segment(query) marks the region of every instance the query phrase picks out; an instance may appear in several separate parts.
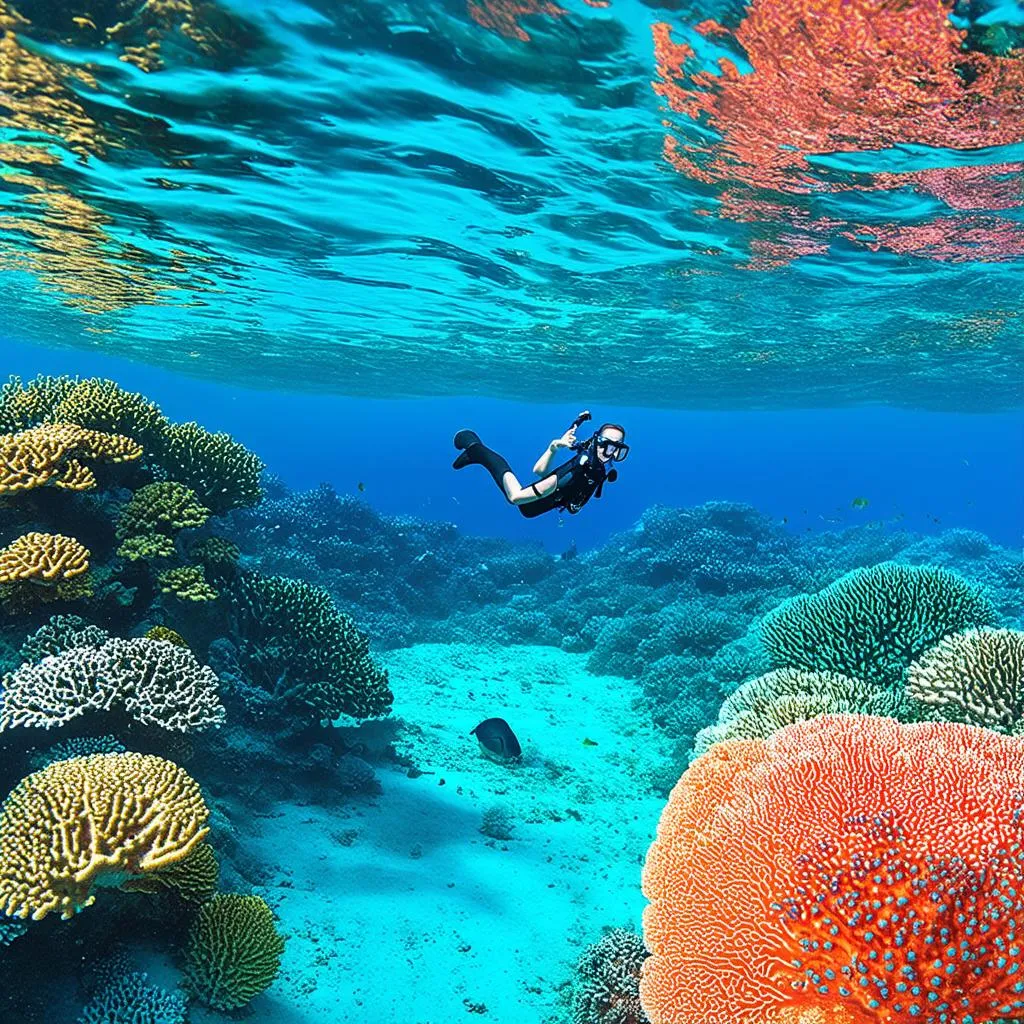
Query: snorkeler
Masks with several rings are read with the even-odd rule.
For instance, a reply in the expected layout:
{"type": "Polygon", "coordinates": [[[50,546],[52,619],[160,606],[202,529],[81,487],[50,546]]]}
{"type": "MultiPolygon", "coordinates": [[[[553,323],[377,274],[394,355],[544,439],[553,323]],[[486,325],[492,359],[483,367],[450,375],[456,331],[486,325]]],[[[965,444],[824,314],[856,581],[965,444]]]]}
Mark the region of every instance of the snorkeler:
{"type": "Polygon", "coordinates": [[[509,502],[515,505],[523,516],[533,518],[554,509],[575,514],[594,496],[601,497],[604,483],[617,479],[617,471],[611,463],[623,462],[630,450],[624,442],[625,430],[619,424],[605,423],[586,441],[576,441],[576,429],[592,416],[587,410],[580,413],[567,431],[552,442],[533,467],[534,474],[542,478],[523,487],[504,458],[484,445],[477,434],[470,430],[461,430],[455,435],[454,444],[461,452],[452,465],[455,470],[471,464],[481,465],[488,471],[509,502]],[[549,472],[550,463],[559,449],[567,449],[573,453],[570,459],[549,472]]]}

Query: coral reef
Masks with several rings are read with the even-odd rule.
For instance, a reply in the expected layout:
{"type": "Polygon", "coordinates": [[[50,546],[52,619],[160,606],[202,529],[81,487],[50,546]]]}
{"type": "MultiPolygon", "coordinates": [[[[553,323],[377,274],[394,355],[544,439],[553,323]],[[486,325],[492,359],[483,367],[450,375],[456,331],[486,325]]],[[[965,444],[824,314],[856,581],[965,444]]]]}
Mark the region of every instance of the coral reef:
{"type": "Polygon", "coordinates": [[[41,583],[60,583],[88,571],[90,552],[74,538],[58,534],[32,532],[21,536],[0,551],[0,585],[30,581],[41,583]]]}
{"type": "Polygon", "coordinates": [[[146,974],[134,971],[123,974],[104,985],[88,1003],[78,1020],[77,1024],[187,1024],[187,1001],[184,995],[170,992],[150,983],[146,974]]]}
{"type": "Polygon", "coordinates": [[[87,757],[95,754],[116,753],[124,752],[127,748],[115,737],[109,734],[93,737],[71,737],[43,749],[33,751],[28,759],[32,772],[40,771],[55,762],[75,758],[87,757]]]}
{"type": "Polygon", "coordinates": [[[208,842],[202,842],[185,858],[159,871],[128,880],[121,885],[122,890],[155,893],[163,891],[173,892],[178,898],[188,903],[200,904],[213,896],[216,890],[220,871],[219,861],[213,848],[208,842]]]}
{"type": "Polygon", "coordinates": [[[210,516],[210,510],[199,504],[193,491],[181,484],[171,481],[148,484],[134,492],[131,499],[121,512],[117,526],[117,534],[120,539],[159,533],[174,534],[183,529],[202,527],[210,516]]]}
{"type": "Polygon", "coordinates": [[[4,802],[0,818],[0,908],[6,915],[39,920],[56,911],[67,919],[92,904],[96,898],[94,889],[104,878],[160,871],[187,857],[209,832],[206,823],[209,813],[197,784],[179,767],[158,757],[129,753],[110,753],[56,762],[22,780],[4,802]]]}
{"type": "Polygon", "coordinates": [[[208,583],[202,566],[191,565],[169,569],[159,574],[158,581],[161,592],[171,595],[183,601],[200,602],[215,601],[219,596],[219,592],[208,583]]]}
{"type": "Polygon", "coordinates": [[[640,935],[635,932],[620,928],[610,930],[597,942],[587,948],[578,961],[573,993],[572,1024],[650,1024],[641,1004],[639,991],[642,965],[649,954],[640,935]]]}
{"type": "Polygon", "coordinates": [[[938,711],[943,717],[1009,732],[1019,732],[1022,722],[1022,701],[1024,697],[1024,632],[1015,630],[979,629],[948,635],[910,666],[907,677],[907,694],[916,705],[938,711]]]}
{"type": "Polygon", "coordinates": [[[0,710],[0,731],[16,728],[53,728],[90,714],[122,711],[130,721],[171,731],[190,732],[221,725],[225,714],[218,695],[218,678],[211,668],[201,665],[187,648],[165,641],[142,638],[124,639],[114,638],[97,647],[73,648],[22,666],[5,677],[0,710]]]}
{"type": "Polygon", "coordinates": [[[819,1011],[834,1019],[967,1019],[1017,1016],[1024,1005],[1015,975],[1020,965],[1014,930],[1024,907],[1024,856],[1018,842],[1019,782],[1024,765],[1024,748],[1013,738],[959,723],[899,724],[890,719],[865,716],[828,716],[790,725],[765,740],[734,740],[715,745],[691,765],[670,797],[644,868],[644,938],[653,956],[646,962],[640,991],[645,1011],[657,1022],[797,1020],[801,1011],[819,1011]]]}
{"type": "Polygon", "coordinates": [[[271,985],[277,974],[285,941],[276,930],[272,911],[261,897],[230,893],[215,896],[199,908],[189,932],[185,976],[187,989],[197,998],[210,1007],[221,1010],[233,1010],[245,1005],[271,985]]]}
{"type": "Polygon", "coordinates": [[[47,656],[55,655],[74,647],[88,647],[99,646],[109,639],[107,631],[98,626],[89,623],[80,616],[69,614],[59,614],[53,616],[24,641],[20,649],[21,658],[27,662],[36,662],[47,656]]]}
{"type": "Polygon", "coordinates": [[[980,589],[950,571],[932,567],[912,567],[889,562],[852,572],[818,593],[788,600],[762,619],[762,639],[774,667],[837,672],[884,686],[899,687],[903,682],[907,668],[912,661],[947,634],[996,622],[996,610],[980,589]]]}
{"type": "Polygon", "coordinates": [[[765,738],[786,725],[828,714],[860,714],[897,717],[904,713],[901,694],[832,672],[810,672],[797,669],[778,669],[743,684],[723,702],[716,724],[701,730],[694,740],[694,755],[701,755],[714,744],[732,739],[765,738]]]}

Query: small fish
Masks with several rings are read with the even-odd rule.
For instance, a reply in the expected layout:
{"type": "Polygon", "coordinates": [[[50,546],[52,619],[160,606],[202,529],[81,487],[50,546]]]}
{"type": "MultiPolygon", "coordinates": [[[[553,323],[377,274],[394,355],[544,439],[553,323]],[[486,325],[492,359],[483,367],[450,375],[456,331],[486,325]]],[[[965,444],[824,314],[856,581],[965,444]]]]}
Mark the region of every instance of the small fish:
{"type": "Polygon", "coordinates": [[[82,16],[72,17],[73,23],[80,28],[88,27],[96,30],[97,27],[94,22],[87,17],[82,16]]]}
{"type": "Polygon", "coordinates": [[[582,742],[583,746],[592,747],[599,745],[596,741],[591,740],[589,737],[585,737],[582,742]]]}
{"type": "Polygon", "coordinates": [[[784,525],[788,524],[788,520],[789,521],[787,516],[783,516],[781,521],[784,525]]]}
{"type": "Polygon", "coordinates": [[[521,745],[508,723],[503,718],[495,717],[486,719],[473,729],[469,735],[475,734],[482,750],[486,753],[504,759],[515,759],[521,756],[521,745]]]}
{"type": "Polygon", "coordinates": [[[361,493],[365,492],[365,482],[359,481],[357,485],[357,490],[361,493]]]}
{"type": "Polygon", "coordinates": [[[869,500],[863,497],[855,497],[851,503],[852,507],[862,509],[868,507],[869,503],[869,500]]]}

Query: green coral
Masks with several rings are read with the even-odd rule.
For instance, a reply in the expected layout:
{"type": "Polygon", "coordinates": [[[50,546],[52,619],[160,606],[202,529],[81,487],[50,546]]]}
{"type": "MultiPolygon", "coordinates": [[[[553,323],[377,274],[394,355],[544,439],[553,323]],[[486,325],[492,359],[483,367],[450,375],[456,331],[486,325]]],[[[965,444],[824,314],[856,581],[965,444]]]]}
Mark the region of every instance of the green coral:
{"type": "Polygon", "coordinates": [[[725,700],[719,712],[718,722],[701,730],[694,740],[694,755],[699,756],[715,744],[732,739],[766,738],[776,731],[795,722],[807,720],[826,714],[866,714],[884,717],[902,717],[904,709],[900,695],[895,691],[832,672],[808,672],[796,669],[779,669],[746,682],[725,700]]]}
{"type": "Polygon", "coordinates": [[[222,894],[213,897],[199,908],[189,932],[186,955],[185,986],[192,995],[211,1008],[223,1011],[235,1010],[246,1005],[273,982],[278,972],[285,939],[276,930],[272,910],[262,898],[250,895],[222,894]]]}
{"type": "Polygon", "coordinates": [[[120,544],[116,553],[121,557],[131,561],[147,561],[173,557],[175,553],[175,544],[173,538],[165,534],[151,534],[128,537],[120,544]]]}
{"type": "Polygon", "coordinates": [[[194,422],[170,425],[160,439],[158,458],[162,468],[169,478],[184,481],[214,513],[221,514],[235,508],[258,504],[262,496],[260,480],[264,465],[258,457],[226,433],[212,433],[194,422]]]}
{"type": "Polygon", "coordinates": [[[995,623],[998,615],[983,591],[948,570],[930,566],[910,566],[888,562],[848,573],[818,593],[790,598],[765,616],[761,624],[762,641],[773,667],[835,672],[881,686],[902,687],[908,665],[928,648],[950,633],[995,623]]]}
{"type": "Polygon", "coordinates": [[[168,642],[183,648],[188,648],[189,644],[185,640],[176,630],[162,625],[156,625],[147,630],[144,635],[146,639],[156,640],[168,642]]]}
{"type": "Polygon", "coordinates": [[[949,635],[911,664],[907,677],[907,694],[914,708],[925,717],[938,716],[948,720],[961,721],[1006,732],[1021,733],[1024,702],[1024,632],[1008,629],[977,629],[949,635]]]}
{"type": "Polygon", "coordinates": [[[173,534],[183,529],[202,527],[210,516],[210,510],[198,502],[194,491],[175,481],[165,481],[146,485],[136,491],[121,513],[117,527],[117,536],[121,538],[158,534],[173,534]]]}
{"type": "Polygon", "coordinates": [[[210,536],[201,541],[191,549],[191,556],[201,562],[213,568],[224,568],[236,565],[240,557],[240,550],[237,544],[230,540],[219,536],[210,536]]]}
{"type": "Polygon", "coordinates": [[[339,612],[327,590],[302,581],[247,573],[237,580],[230,591],[232,616],[236,631],[243,642],[241,652],[247,676],[281,699],[292,699],[308,706],[318,718],[332,720],[345,715],[355,718],[367,718],[387,714],[393,701],[386,671],[379,669],[370,656],[368,640],[349,617],[339,612]]]}
{"type": "Polygon", "coordinates": [[[206,581],[204,570],[201,566],[184,566],[167,570],[159,575],[158,582],[161,592],[174,595],[180,599],[198,602],[216,600],[220,593],[206,581]]]}

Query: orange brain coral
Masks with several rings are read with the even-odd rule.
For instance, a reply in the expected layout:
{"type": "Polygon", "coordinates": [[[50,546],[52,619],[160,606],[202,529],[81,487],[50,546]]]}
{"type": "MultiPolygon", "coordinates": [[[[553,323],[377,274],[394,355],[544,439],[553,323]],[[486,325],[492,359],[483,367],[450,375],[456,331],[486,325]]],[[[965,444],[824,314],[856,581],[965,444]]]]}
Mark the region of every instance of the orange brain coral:
{"type": "Polygon", "coordinates": [[[692,764],[670,795],[643,873],[645,942],[653,955],[645,963],[640,996],[653,1024],[895,1024],[972,1024],[1024,1015],[1024,957],[1016,926],[1024,920],[1024,867],[1020,839],[1024,792],[1024,741],[954,722],[901,725],[891,719],[866,716],[830,716],[789,726],[765,740],[737,740],[719,744],[692,764]]]}

